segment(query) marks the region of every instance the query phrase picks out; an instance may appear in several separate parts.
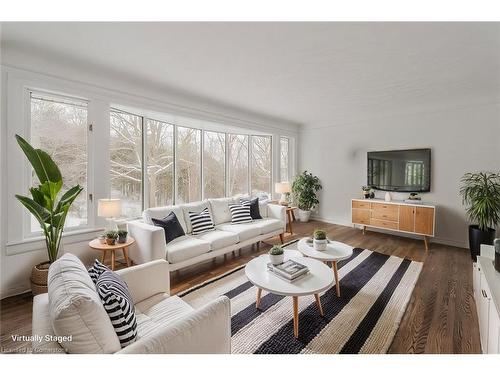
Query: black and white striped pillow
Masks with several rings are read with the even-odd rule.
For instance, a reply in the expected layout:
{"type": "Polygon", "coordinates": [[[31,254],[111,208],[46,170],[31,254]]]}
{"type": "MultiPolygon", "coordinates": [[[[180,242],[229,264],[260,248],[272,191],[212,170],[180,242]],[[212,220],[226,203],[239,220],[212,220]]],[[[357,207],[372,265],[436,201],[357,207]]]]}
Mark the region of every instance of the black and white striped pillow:
{"type": "Polygon", "coordinates": [[[250,214],[250,207],[251,206],[247,205],[230,204],[229,209],[231,213],[232,218],[231,219],[231,224],[236,224],[247,223],[252,222],[252,218],[250,214]]]}
{"type": "Polygon", "coordinates": [[[189,216],[192,227],[192,234],[195,235],[203,233],[215,229],[213,221],[209,211],[208,207],[203,210],[204,211],[198,212],[189,212],[189,216]]]}
{"type": "Polygon", "coordinates": [[[130,294],[127,286],[120,276],[111,270],[107,270],[100,275],[97,280],[96,285],[97,290],[104,307],[109,317],[120,342],[121,347],[123,348],[134,342],[137,337],[137,325],[133,300],[130,294]]]}
{"type": "Polygon", "coordinates": [[[96,258],[92,267],[88,269],[88,272],[90,277],[94,283],[95,284],[102,273],[109,270],[110,269],[99,261],[96,258]]]}

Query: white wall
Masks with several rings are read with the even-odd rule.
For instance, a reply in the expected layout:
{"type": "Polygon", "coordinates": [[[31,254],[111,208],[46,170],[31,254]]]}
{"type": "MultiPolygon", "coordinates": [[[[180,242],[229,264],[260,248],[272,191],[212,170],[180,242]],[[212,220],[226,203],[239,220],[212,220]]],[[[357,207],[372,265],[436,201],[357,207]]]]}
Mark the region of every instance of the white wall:
{"type": "MultiPolygon", "coordinates": [[[[260,115],[216,105],[208,101],[204,103],[197,98],[191,101],[184,96],[178,98],[167,90],[163,92],[123,80],[113,81],[109,76],[101,77],[86,70],[62,69],[55,61],[40,61],[35,58],[18,62],[17,56],[6,53],[4,49],[1,62],[9,65],[1,65],[1,117],[0,140],[1,191],[0,210],[2,219],[0,233],[1,261],[0,299],[29,290],[29,277],[32,266],[47,259],[43,239],[23,239],[22,224],[27,217],[25,210],[14,198],[14,194],[26,191],[27,162],[14,140],[14,134],[28,135],[29,128],[26,119],[25,93],[27,88],[35,88],[64,93],[89,99],[89,122],[93,123],[93,135],[92,150],[95,162],[92,169],[93,185],[88,191],[94,193],[94,202],[109,195],[109,153],[107,152],[109,143],[109,108],[110,104],[134,107],[150,111],[162,112],[214,122],[250,133],[264,133],[273,135],[273,146],[279,145],[279,136],[298,137],[298,125],[278,121],[260,115]]],[[[96,236],[102,229],[102,224],[97,217],[95,224],[85,232],[76,234],[67,233],[62,245],[60,253],[73,252],[88,264],[99,254],[88,249],[88,241],[96,236]]],[[[273,179],[278,178],[279,161],[275,160],[273,167],[273,179]]],[[[96,217],[96,204],[88,215],[96,217]]],[[[274,149],[274,155],[278,155],[278,150],[274,149]]]]}
{"type": "MultiPolygon", "coordinates": [[[[459,180],[464,173],[482,170],[500,170],[500,102],[487,103],[445,108],[360,121],[354,123],[303,129],[300,135],[299,146],[299,170],[308,170],[319,176],[323,184],[323,190],[320,195],[320,206],[316,216],[328,221],[344,225],[351,225],[350,199],[361,197],[361,186],[366,185],[367,161],[367,151],[414,148],[432,148],[432,163],[431,192],[422,194],[422,199],[437,205],[435,241],[467,248],[467,226],[459,192],[459,180]]],[[[395,199],[407,198],[406,194],[394,194],[395,199]]]]}

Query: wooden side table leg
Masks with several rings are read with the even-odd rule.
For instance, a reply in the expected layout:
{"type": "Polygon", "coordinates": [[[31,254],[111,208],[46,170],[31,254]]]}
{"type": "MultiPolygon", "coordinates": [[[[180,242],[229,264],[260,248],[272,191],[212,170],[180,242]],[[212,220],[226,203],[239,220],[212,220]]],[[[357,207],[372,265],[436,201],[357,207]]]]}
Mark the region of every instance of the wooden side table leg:
{"type": "Polygon", "coordinates": [[[299,338],[298,337],[299,331],[298,333],[299,325],[298,305],[298,299],[297,295],[292,297],[293,301],[293,324],[294,334],[295,338],[299,338]]]}
{"type": "Polygon", "coordinates": [[[290,210],[287,210],[288,219],[289,227],[289,232],[292,236],[293,234],[292,219],[292,215],[290,210]]]}
{"type": "Polygon", "coordinates": [[[128,255],[128,251],[127,247],[123,247],[122,250],[127,266],[128,267],[130,267],[130,261],[128,255]]]}
{"type": "Polygon", "coordinates": [[[262,289],[258,288],[257,290],[256,305],[257,310],[260,306],[260,303],[261,299],[262,289]]]}
{"type": "Polygon", "coordinates": [[[114,248],[112,251],[111,249],[111,270],[115,271],[115,258],[116,256],[114,248]]]}
{"type": "Polygon", "coordinates": [[[283,233],[280,233],[279,235],[281,244],[284,244],[284,240],[283,233]]]}
{"type": "Polygon", "coordinates": [[[340,297],[340,288],[338,274],[337,261],[333,261],[335,262],[332,262],[335,280],[336,282],[336,293],[337,297],[340,297]]]}
{"type": "Polygon", "coordinates": [[[296,220],[293,208],[290,212],[291,212],[291,216],[292,216],[294,222],[296,220]]]}
{"type": "Polygon", "coordinates": [[[104,264],[105,264],[106,254],[107,256],[107,251],[105,250],[102,251],[101,263],[104,264]]]}
{"type": "Polygon", "coordinates": [[[317,305],[321,316],[324,316],[322,305],[320,299],[319,294],[315,294],[314,297],[315,295],[316,303],[317,305]]]}

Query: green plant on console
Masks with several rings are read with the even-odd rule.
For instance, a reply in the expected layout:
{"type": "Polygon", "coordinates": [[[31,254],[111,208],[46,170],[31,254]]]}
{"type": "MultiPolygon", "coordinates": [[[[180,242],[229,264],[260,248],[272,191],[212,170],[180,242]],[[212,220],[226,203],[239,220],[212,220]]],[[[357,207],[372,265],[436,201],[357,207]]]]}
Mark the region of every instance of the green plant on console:
{"type": "Polygon", "coordinates": [[[296,200],[298,208],[304,211],[309,211],[315,208],[315,206],[319,204],[316,194],[322,187],[319,178],[306,171],[303,172],[303,173],[296,176],[292,186],[293,195],[296,200]]]}
{"type": "Polygon", "coordinates": [[[44,234],[49,260],[52,264],[57,258],[57,257],[67,214],[72,204],[83,189],[79,184],[69,189],[57,200],[59,194],[63,185],[63,179],[60,171],[58,167],[51,157],[44,151],[39,149],[35,149],[25,140],[21,136],[15,135],[17,142],[29,161],[35,172],[39,181],[38,187],[31,187],[29,190],[31,194],[31,198],[26,196],[14,195],[28,211],[37,219],[44,234]]]}
{"type": "Polygon", "coordinates": [[[269,250],[269,254],[272,255],[280,255],[284,253],[284,251],[282,247],[277,245],[275,245],[269,250]]]}

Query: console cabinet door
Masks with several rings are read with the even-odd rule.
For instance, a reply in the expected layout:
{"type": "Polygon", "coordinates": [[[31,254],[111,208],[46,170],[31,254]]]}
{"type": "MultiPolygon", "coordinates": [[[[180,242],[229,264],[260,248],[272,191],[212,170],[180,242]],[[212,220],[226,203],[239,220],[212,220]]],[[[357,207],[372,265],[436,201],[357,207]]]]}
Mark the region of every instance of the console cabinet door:
{"type": "Polygon", "coordinates": [[[415,207],[415,232],[421,234],[430,235],[434,235],[434,208],[426,207],[415,207]]]}
{"type": "Polygon", "coordinates": [[[489,311],[488,340],[487,349],[488,354],[500,354],[500,342],[499,344],[500,336],[500,319],[494,303],[490,299],[489,306],[489,311]]]}
{"type": "Polygon", "coordinates": [[[399,230],[404,231],[410,232],[414,232],[415,230],[415,207],[413,206],[400,205],[399,208],[399,230]]]}

